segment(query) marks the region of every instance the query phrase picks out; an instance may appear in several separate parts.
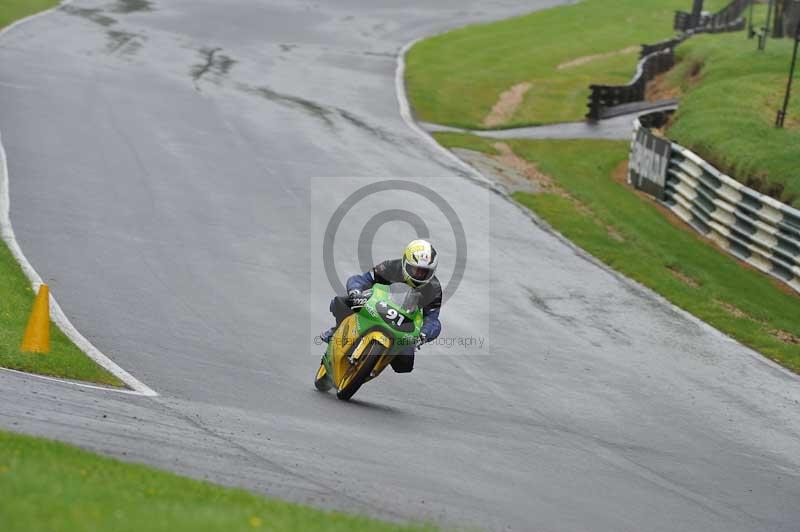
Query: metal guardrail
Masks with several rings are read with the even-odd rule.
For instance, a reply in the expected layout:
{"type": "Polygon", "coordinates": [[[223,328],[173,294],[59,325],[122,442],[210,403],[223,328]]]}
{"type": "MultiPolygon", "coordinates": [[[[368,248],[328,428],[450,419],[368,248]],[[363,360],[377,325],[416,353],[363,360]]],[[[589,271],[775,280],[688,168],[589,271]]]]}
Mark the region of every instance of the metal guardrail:
{"type": "Polygon", "coordinates": [[[716,14],[702,17],[696,27],[688,27],[693,24],[691,14],[683,12],[676,12],[675,28],[684,32],[673,38],[653,44],[642,45],[636,73],[631,82],[620,86],[591,84],[586,120],[592,122],[620,114],[608,110],[612,107],[644,101],[647,83],[657,75],[670,69],[675,63],[674,51],[678,44],[698,33],[713,33],[744,30],[746,20],[740,16],[752,0],[733,0],[730,4],[716,14]]]}
{"type": "Polygon", "coordinates": [[[675,143],[653,138],[651,133],[636,119],[634,125],[629,182],[655,196],[674,213],[698,232],[737,258],[778,279],[800,292],[800,211],[745,186],[720,172],[693,152],[675,143]],[[670,143],[665,159],[665,150],[654,148],[658,144],[670,143]]]}
{"type": "Polygon", "coordinates": [[[676,11],[674,18],[673,27],[676,31],[685,32],[690,31],[691,21],[691,14],[687,12],[681,11],[676,11]]]}
{"type": "Polygon", "coordinates": [[[698,19],[693,21],[693,17],[690,13],[679,11],[675,12],[674,29],[682,32],[707,33],[715,33],[729,31],[738,31],[745,28],[745,21],[742,16],[746,8],[750,6],[752,0],[733,0],[730,4],[716,13],[702,16],[698,19]]]}
{"type": "Polygon", "coordinates": [[[728,23],[721,23],[714,20],[703,26],[696,28],[693,32],[694,34],[707,33],[719,33],[741,31],[746,28],[746,21],[744,18],[740,18],[735,21],[728,23]]]}
{"type": "Polygon", "coordinates": [[[691,36],[691,34],[684,33],[669,39],[652,44],[645,44],[641,45],[640,58],[643,58],[653,53],[676,48],[678,45],[691,36]]]}
{"type": "Polygon", "coordinates": [[[643,57],[638,63],[636,73],[631,82],[626,85],[618,86],[591,84],[590,87],[589,110],[586,116],[587,120],[595,121],[606,117],[605,109],[620,105],[644,100],[647,83],[659,74],[665,72],[675,65],[674,47],[669,47],[651,53],[643,57]]]}

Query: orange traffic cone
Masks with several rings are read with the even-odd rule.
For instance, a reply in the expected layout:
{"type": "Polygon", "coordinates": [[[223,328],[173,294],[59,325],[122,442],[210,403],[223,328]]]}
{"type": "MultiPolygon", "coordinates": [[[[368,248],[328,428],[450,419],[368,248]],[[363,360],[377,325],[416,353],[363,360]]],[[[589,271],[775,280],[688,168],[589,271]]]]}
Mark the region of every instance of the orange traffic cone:
{"type": "Polygon", "coordinates": [[[22,344],[20,349],[24,352],[39,353],[45,354],[50,352],[50,323],[49,300],[49,289],[46,284],[42,284],[35,299],[33,307],[25,332],[22,344]]]}

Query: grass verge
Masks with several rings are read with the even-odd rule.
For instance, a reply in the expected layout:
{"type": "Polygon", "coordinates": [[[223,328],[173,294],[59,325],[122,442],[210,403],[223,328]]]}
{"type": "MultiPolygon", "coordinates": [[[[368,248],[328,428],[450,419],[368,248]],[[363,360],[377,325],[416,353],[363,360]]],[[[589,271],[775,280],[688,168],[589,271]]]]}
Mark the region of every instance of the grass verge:
{"type": "MultiPolygon", "coordinates": [[[[27,279],[11,254],[4,242],[0,241],[0,366],[35,373],[58,377],[87,381],[114,386],[123,386],[121,381],[95,363],[82,352],[55,326],[51,326],[51,353],[46,355],[24,353],[19,350],[28,316],[33,303],[34,294],[27,279]]],[[[0,29],[13,21],[59,4],[56,0],[0,0],[0,29]]]]}
{"type": "MultiPolygon", "coordinates": [[[[407,57],[406,80],[409,97],[418,119],[430,122],[474,129],[486,128],[484,121],[505,90],[524,82],[532,84],[517,105],[508,104],[499,126],[506,127],[580,120],[586,115],[590,84],[625,84],[633,77],[640,44],[653,42],[673,36],[672,24],[675,10],[690,8],[691,2],[683,0],[586,0],[577,4],[540,11],[529,15],[487,24],[469,26],[421,41],[411,48],[407,57]]],[[[708,0],[707,9],[714,10],[727,3],[721,0],[708,0]]]]}
{"type": "Polygon", "coordinates": [[[80,380],[115,386],[123,386],[122,382],[97,364],[73,344],[57,326],[51,324],[51,352],[47,354],[24,353],[19,350],[29,313],[32,308],[34,297],[30,284],[4,242],[0,241],[0,366],[35,373],[57,377],[80,380]]]}
{"type": "Polygon", "coordinates": [[[755,40],[748,40],[743,33],[695,36],[677,48],[678,65],[664,77],[666,86],[679,89],[683,94],[680,107],[667,133],[670,138],[694,151],[725,172],[751,187],[788,203],[798,204],[800,193],[800,99],[795,90],[784,129],[776,129],[774,125],[777,110],[782,107],[788,74],[793,42],[788,39],[768,41],[765,51],[757,52],[755,40]]]}
{"type": "Polygon", "coordinates": [[[59,0],[0,0],[0,29],[8,25],[17,20],[36,13],[53,7],[59,4],[59,0]]]}
{"type": "Polygon", "coordinates": [[[241,490],[225,488],[163,472],[141,465],[128,464],[96,455],[65,444],[0,431],[0,494],[0,520],[7,531],[40,530],[57,531],[87,531],[174,532],[204,530],[235,531],[253,530],[284,531],[322,530],[327,531],[401,531],[434,530],[429,527],[388,524],[366,518],[316,510],[299,505],[267,499],[241,490]]]}
{"type": "MultiPolygon", "coordinates": [[[[515,140],[507,143],[517,155],[534,164],[540,171],[549,176],[563,192],[559,194],[515,194],[515,198],[545,220],[566,237],[608,265],[660,294],[678,306],[786,367],[800,373],[800,298],[787,287],[755,271],[716,249],[654,201],[640,195],[626,184],[624,170],[629,148],[628,142],[587,140],[579,141],[533,141],[515,140]]],[[[487,140],[466,140],[459,134],[437,134],[437,140],[447,147],[468,147],[490,153],[493,149],[487,140]]]]}

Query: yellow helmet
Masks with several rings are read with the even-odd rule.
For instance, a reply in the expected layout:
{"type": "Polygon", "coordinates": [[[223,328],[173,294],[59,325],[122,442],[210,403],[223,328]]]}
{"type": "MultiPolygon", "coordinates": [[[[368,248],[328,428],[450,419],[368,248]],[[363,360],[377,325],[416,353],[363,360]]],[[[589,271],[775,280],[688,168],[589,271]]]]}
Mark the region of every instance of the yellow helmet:
{"type": "Polygon", "coordinates": [[[402,262],[403,277],[405,282],[413,288],[419,288],[427,284],[433,277],[438,263],[436,251],[428,241],[424,240],[414,240],[407,245],[404,252],[402,262]]]}

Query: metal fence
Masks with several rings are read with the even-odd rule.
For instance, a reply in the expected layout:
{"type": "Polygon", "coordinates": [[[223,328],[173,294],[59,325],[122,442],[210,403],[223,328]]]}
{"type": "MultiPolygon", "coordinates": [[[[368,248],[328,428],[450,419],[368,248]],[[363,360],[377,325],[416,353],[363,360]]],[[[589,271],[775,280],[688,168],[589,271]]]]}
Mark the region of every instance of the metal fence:
{"type": "Polygon", "coordinates": [[[665,154],[663,146],[666,141],[654,142],[652,134],[636,119],[634,129],[629,180],[632,184],[656,197],[674,213],[698,232],[708,238],[721,248],[750,265],[784,282],[800,293],[800,211],[749,188],[720,172],[693,152],[671,141],[665,154]]]}

